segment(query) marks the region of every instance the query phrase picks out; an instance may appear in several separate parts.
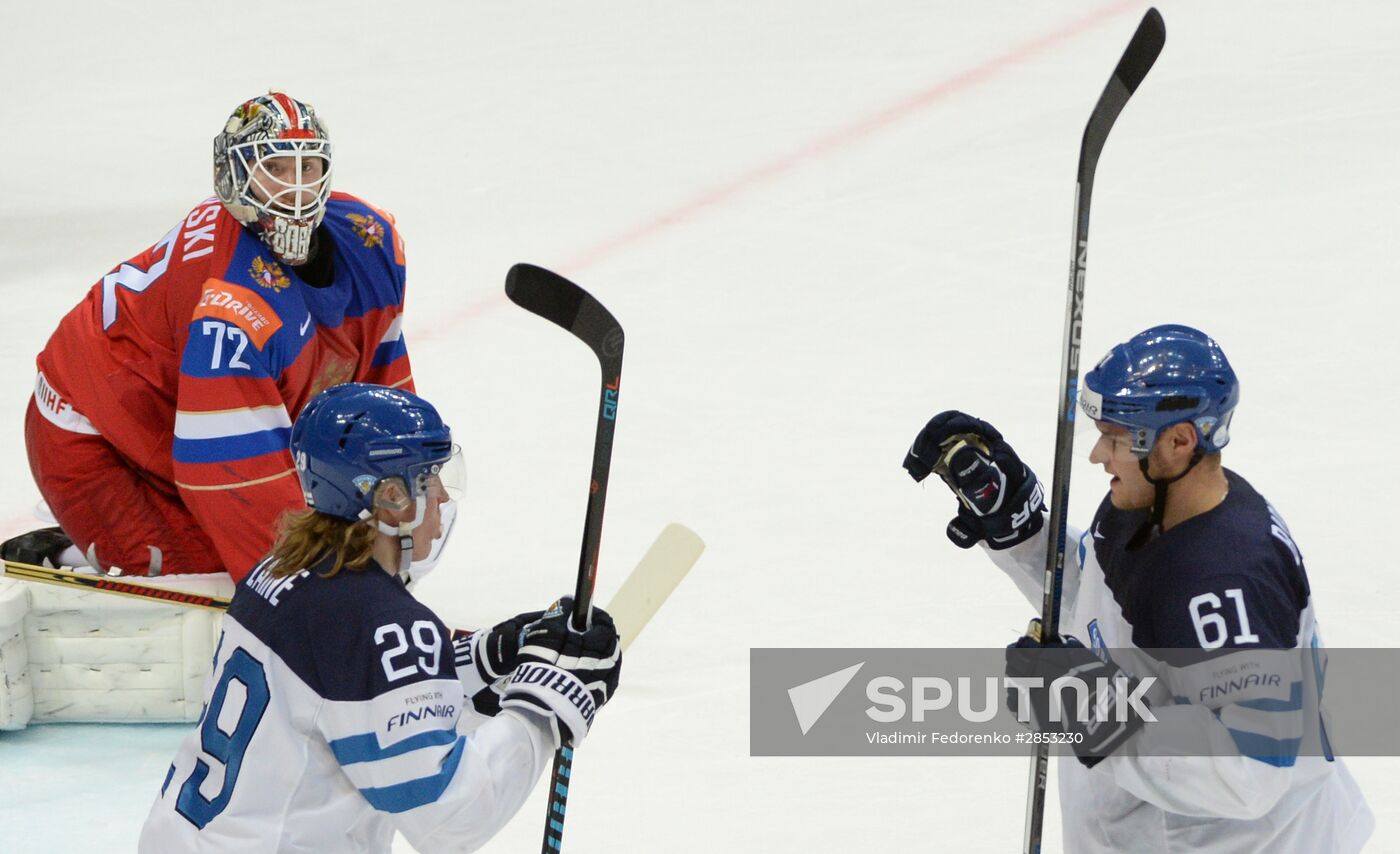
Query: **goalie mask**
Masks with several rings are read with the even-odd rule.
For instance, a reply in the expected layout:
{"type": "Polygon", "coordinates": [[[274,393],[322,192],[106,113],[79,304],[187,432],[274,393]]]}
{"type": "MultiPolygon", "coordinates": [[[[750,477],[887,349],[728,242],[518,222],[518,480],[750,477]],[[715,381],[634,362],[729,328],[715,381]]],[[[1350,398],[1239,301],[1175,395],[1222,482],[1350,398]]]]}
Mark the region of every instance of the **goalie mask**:
{"type": "Polygon", "coordinates": [[[233,112],[221,133],[214,139],[214,183],[217,197],[238,221],[258,236],[280,260],[292,265],[301,265],[309,259],[313,233],[324,217],[332,173],[331,148],[326,129],[311,107],[282,93],[273,92],[244,102],[233,112]]]}

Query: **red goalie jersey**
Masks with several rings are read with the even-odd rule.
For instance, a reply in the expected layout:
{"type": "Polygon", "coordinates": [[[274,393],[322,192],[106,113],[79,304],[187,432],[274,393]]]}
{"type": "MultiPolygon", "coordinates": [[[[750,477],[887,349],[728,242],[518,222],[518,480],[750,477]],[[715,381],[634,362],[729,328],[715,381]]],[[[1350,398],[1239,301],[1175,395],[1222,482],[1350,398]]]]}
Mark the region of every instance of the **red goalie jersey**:
{"type": "Polygon", "coordinates": [[[100,565],[144,575],[157,548],[164,573],[229,571],[236,582],[270,549],[276,520],[284,510],[305,507],[288,447],[291,422],[310,398],[328,386],[353,380],[413,388],[401,327],[405,274],[402,244],[391,217],[346,194],[332,193],[317,236],[323,281],[311,285],[246,229],[215,199],[206,200],[151,248],[105,275],[63,320],[38,358],[39,377],[25,428],[31,468],[58,521],[80,549],[94,547],[100,565]]]}

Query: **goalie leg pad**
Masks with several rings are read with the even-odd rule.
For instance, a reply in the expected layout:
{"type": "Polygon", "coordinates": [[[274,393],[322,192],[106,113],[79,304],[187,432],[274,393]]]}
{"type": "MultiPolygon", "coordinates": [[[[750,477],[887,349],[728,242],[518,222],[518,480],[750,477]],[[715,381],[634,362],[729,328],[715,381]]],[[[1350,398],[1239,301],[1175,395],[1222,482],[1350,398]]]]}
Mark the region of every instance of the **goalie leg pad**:
{"type": "MultiPolygon", "coordinates": [[[[212,661],[221,614],[212,610],[114,596],[89,589],[30,585],[31,610],[25,633],[33,691],[34,721],[194,722],[202,709],[203,687],[212,661]]],[[[160,579],[173,588],[224,596],[231,595],[234,585],[226,574],[160,579]]]]}
{"type": "Polygon", "coordinates": [[[28,586],[16,580],[0,577],[0,730],[22,730],[32,718],[33,708],[32,683],[29,676],[27,647],[24,631],[24,622],[30,608],[28,586]]]}

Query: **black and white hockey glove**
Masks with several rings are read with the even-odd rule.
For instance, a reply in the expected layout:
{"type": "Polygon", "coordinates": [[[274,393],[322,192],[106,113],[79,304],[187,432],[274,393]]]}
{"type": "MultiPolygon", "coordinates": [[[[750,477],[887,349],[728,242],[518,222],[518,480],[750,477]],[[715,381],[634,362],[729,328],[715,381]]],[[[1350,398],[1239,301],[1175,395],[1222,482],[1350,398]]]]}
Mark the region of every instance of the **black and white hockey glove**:
{"type": "Polygon", "coordinates": [[[1091,768],[1121,746],[1143,726],[1148,703],[1140,695],[1140,681],[1130,677],[1110,659],[1102,659],[1071,635],[1041,643],[1037,636],[1027,635],[1007,647],[1005,659],[1007,676],[1020,683],[1007,691],[1007,708],[1023,723],[1027,723],[1034,731],[1064,733],[1081,763],[1091,768]],[[1062,678],[1068,683],[1056,691],[1051,688],[1062,678]],[[1060,698],[1052,703],[1052,692],[1060,698]],[[1022,701],[1030,707],[1022,712],[1022,701]]]}
{"type": "Polygon", "coordinates": [[[524,628],[542,617],[544,611],[533,611],[520,614],[489,629],[472,632],[454,631],[452,641],[457,672],[467,694],[479,714],[493,716],[499,711],[500,690],[496,683],[512,674],[517,664],[518,649],[524,628]]]}
{"type": "Polygon", "coordinates": [[[618,636],[611,617],[600,608],[592,608],[590,628],[580,634],[568,625],[573,608],[572,597],[564,597],[535,622],[525,627],[514,672],[504,688],[500,704],[503,709],[517,709],[547,716],[555,735],[556,747],[567,745],[577,747],[587,734],[596,713],[615,693],[620,676],[621,654],[618,636]]]}
{"type": "Polygon", "coordinates": [[[934,416],[916,437],[902,464],[916,482],[922,482],[931,472],[939,474],[959,500],[958,514],[947,526],[947,537],[960,548],[969,548],[984,539],[992,550],[1009,548],[1034,536],[1043,526],[1044,493],[1040,482],[996,429],[986,422],[954,409],[934,416]]]}

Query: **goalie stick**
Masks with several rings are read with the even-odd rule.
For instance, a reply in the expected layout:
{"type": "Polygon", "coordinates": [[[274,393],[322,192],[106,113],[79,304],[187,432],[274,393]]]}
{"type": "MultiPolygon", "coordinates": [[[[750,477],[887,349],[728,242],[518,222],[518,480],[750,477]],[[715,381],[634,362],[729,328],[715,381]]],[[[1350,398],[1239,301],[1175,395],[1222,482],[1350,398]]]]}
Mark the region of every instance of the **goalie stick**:
{"type": "Polygon", "coordinates": [[[83,573],[68,569],[58,569],[9,561],[4,561],[4,577],[61,586],[80,587],[123,596],[163,601],[178,605],[222,611],[227,610],[230,600],[224,597],[202,594],[138,582],[122,577],[96,573],[83,573]]]}
{"type": "MultiPolygon", "coordinates": [[[[605,608],[614,618],[624,653],[688,573],[705,548],[704,542],[694,531],[679,523],[669,523],[659,534],[605,608]]],[[[0,576],[58,586],[81,587],[104,593],[165,602],[176,605],[222,611],[227,609],[230,600],[223,597],[149,584],[120,577],[39,566],[7,561],[0,576]]]]}
{"type": "MultiPolygon", "coordinates": [[[[571,628],[581,632],[587,628],[596,578],[596,569],[616,419],[624,343],[623,329],[605,307],[579,286],[548,270],[528,264],[516,264],[507,274],[505,288],[507,296],[519,306],[560,326],[588,345],[600,362],[601,382],[592,465],[592,470],[576,584],[571,628]]],[[[544,854],[560,851],[571,775],[572,745],[563,745],[556,754],[550,781],[549,802],[542,845],[544,854]]]]}
{"type": "MultiPolygon", "coordinates": [[[[1149,7],[1089,117],[1082,139],[1078,165],[1074,223],[1060,378],[1060,390],[1042,610],[1038,624],[1034,620],[1027,634],[1048,640],[1058,634],[1065,554],[1066,528],[1078,376],[1091,196],[1098,160],[1114,122],[1154,64],[1165,43],[1165,26],[1159,11],[1149,7]]],[[[1048,766],[1048,744],[1038,744],[1030,772],[1023,852],[1027,854],[1040,853],[1048,766]]]]}

